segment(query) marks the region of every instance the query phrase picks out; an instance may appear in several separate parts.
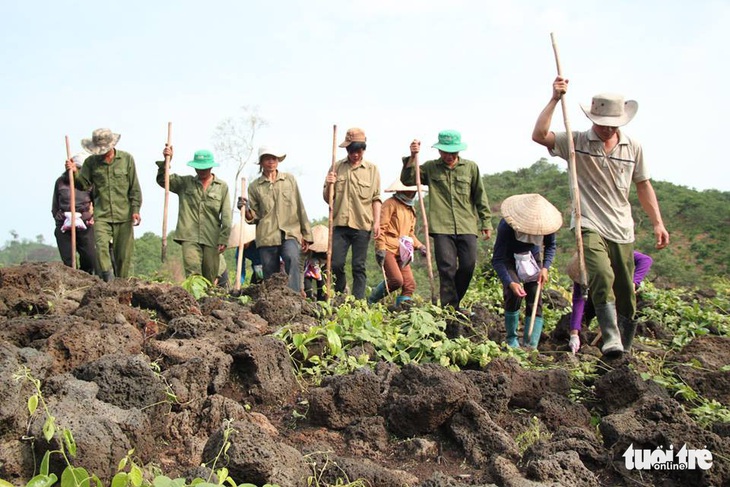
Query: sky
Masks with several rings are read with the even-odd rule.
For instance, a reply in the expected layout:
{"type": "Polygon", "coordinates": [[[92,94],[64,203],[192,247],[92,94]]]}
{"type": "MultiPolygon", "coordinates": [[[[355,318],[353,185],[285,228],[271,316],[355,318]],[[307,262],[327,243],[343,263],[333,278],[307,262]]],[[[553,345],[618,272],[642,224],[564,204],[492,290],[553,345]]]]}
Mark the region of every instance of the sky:
{"type": "MultiPolygon", "coordinates": [[[[730,64],[726,53],[730,43],[730,1],[649,1],[417,0],[294,0],[258,2],[241,0],[133,0],[122,2],[1,0],[0,13],[4,25],[0,35],[0,145],[4,151],[6,181],[1,192],[0,246],[16,231],[20,237],[54,243],[51,201],[54,182],[64,169],[65,135],[70,137],[72,154],[81,151],[80,141],[105,126],[122,135],[117,147],[134,155],[143,193],[142,222],[135,235],[162,230],[164,190],[155,183],[156,169],[167,135],[167,123],[172,121],[173,173],[195,174],[186,164],[197,149],[212,148],[213,133],[222,120],[244,116],[243,107],[253,107],[267,123],[256,136],[255,145],[273,145],[288,154],[279,169],[296,175],[310,219],[326,217],[329,210],[320,193],[331,160],[333,124],[341,142],[348,127],[363,127],[369,140],[366,158],[380,167],[383,189],[397,178],[411,139],[422,140],[421,162],[439,156],[433,146],[441,129],[457,129],[469,147],[460,155],[477,162],[483,174],[526,168],[548,153],[530,140],[535,119],[549,100],[556,67],[549,33],[555,34],[564,76],[571,81],[566,99],[571,129],[584,131],[591,125],[578,106],[600,92],[614,92],[639,101],[638,115],[624,130],[641,142],[652,178],[702,190],[730,191],[730,172],[720,151],[725,135],[723,117],[730,106],[730,64]]],[[[222,160],[215,173],[235,189],[236,162],[222,160]]],[[[171,195],[168,228],[173,230],[177,215],[177,196],[171,195]]],[[[563,116],[559,107],[553,119],[552,130],[563,130],[563,116]]],[[[255,178],[258,167],[252,161],[243,174],[255,178]]],[[[550,159],[563,168],[563,160],[550,159]]]]}

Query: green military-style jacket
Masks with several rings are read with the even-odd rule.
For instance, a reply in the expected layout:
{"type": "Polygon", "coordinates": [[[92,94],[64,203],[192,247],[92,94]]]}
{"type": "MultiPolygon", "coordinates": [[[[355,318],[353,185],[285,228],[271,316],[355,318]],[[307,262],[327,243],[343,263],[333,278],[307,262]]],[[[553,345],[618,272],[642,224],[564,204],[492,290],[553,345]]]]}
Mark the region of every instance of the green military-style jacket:
{"type": "Polygon", "coordinates": [[[95,195],[94,200],[94,220],[115,223],[130,222],[133,214],[139,214],[142,202],[142,194],[136,171],[135,161],[131,154],[115,149],[115,156],[111,163],[106,163],[103,155],[91,155],[84,162],[80,171],[75,172],[75,183],[80,189],[85,190],[93,186],[95,195]]]}
{"type": "MultiPolygon", "coordinates": [[[[231,229],[231,210],[228,186],[225,182],[215,177],[205,191],[197,176],[170,174],[169,181],[169,187],[171,192],[178,194],[179,200],[178,218],[173,240],[179,243],[184,241],[193,242],[208,246],[227,245],[231,229]]],[[[164,188],[164,161],[157,161],[158,171],[156,180],[160,186],[164,188]]]]}
{"type": "Polygon", "coordinates": [[[283,245],[282,232],[285,240],[295,238],[300,245],[302,241],[313,242],[313,238],[310,225],[296,181],[292,175],[278,171],[275,181],[271,182],[263,175],[251,183],[248,190],[248,199],[254,218],[248,222],[256,224],[256,247],[283,245]]]}
{"type": "MultiPolygon", "coordinates": [[[[452,235],[473,234],[479,236],[483,229],[492,229],[490,208],[478,166],[475,162],[460,158],[454,168],[450,168],[440,159],[425,162],[420,167],[421,183],[429,186],[427,214],[428,218],[429,234],[443,234],[452,235]]],[[[401,182],[406,185],[415,185],[415,167],[410,162],[402,168],[401,182]]],[[[409,158],[404,156],[403,163],[407,162],[409,158]]]]}

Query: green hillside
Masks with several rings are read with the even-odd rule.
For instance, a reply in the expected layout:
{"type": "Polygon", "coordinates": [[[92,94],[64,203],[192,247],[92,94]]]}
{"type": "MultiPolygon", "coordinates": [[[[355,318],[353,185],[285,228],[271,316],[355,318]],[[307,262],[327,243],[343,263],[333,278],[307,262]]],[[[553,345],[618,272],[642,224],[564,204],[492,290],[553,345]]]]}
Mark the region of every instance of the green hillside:
{"type": "MultiPolygon", "coordinates": [[[[701,285],[705,278],[727,275],[730,258],[730,247],[726,244],[730,236],[730,193],[713,190],[699,191],[667,182],[653,181],[663,218],[670,235],[670,247],[658,252],[654,247],[654,239],[651,223],[640,206],[634,188],[631,197],[636,228],[636,249],[648,254],[655,260],[649,279],[684,285],[701,285]]],[[[563,211],[565,226],[559,233],[559,265],[565,262],[575,247],[574,234],[567,229],[570,219],[570,200],[567,171],[543,158],[527,168],[484,176],[485,185],[496,220],[499,214],[499,204],[509,195],[525,193],[540,193],[563,211]]]]}

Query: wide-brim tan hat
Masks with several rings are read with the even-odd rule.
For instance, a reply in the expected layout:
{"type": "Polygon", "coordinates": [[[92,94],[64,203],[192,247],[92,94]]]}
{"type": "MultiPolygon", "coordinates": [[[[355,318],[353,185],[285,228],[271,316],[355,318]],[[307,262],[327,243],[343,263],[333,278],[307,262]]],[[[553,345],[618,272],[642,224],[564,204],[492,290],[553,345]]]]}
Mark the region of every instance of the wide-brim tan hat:
{"type": "Polygon", "coordinates": [[[271,155],[277,158],[279,162],[283,161],[286,157],[286,153],[269,146],[261,146],[258,151],[258,158],[259,164],[262,156],[267,155],[271,155]]]}
{"type": "Polygon", "coordinates": [[[580,104],[581,108],[588,118],[597,125],[612,127],[619,127],[628,124],[634,117],[638,110],[638,103],[633,100],[624,101],[624,97],[618,94],[604,93],[593,97],[591,105],[580,104]]]}
{"type": "Polygon", "coordinates": [[[118,142],[121,136],[120,134],[116,134],[107,128],[101,128],[93,131],[91,139],[82,139],[81,144],[85,150],[94,155],[104,154],[110,151],[118,142]]]}
{"type": "Polygon", "coordinates": [[[418,187],[414,185],[412,186],[407,186],[402,183],[400,179],[396,179],[390,186],[383,191],[387,192],[410,191],[417,191],[418,187]]]}
{"type": "MultiPolygon", "coordinates": [[[[256,226],[252,224],[244,223],[243,232],[243,245],[255,240],[256,234],[256,226]]],[[[229,238],[228,243],[228,247],[238,247],[240,238],[240,227],[237,221],[233,226],[229,238]]]]}
{"type": "Polygon", "coordinates": [[[509,225],[516,231],[530,235],[548,235],[556,232],[562,225],[563,221],[561,212],[546,199],[542,196],[538,194],[522,194],[509,197],[502,202],[501,209],[502,216],[509,225]]]}
{"type": "Polygon", "coordinates": [[[309,250],[313,252],[326,252],[328,248],[329,238],[329,230],[327,226],[319,224],[312,227],[313,243],[309,245],[309,250]]]}

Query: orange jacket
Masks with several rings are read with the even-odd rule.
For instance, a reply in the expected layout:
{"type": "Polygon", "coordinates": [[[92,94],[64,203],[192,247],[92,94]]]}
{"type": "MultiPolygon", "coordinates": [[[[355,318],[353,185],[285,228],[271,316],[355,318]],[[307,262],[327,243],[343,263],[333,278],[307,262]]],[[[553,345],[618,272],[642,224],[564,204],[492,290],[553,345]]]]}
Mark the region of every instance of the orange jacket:
{"type": "Polygon", "coordinates": [[[413,240],[415,250],[424,245],[419,241],[415,235],[415,227],[416,215],[413,208],[403,203],[395,197],[391,197],[382,204],[380,225],[381,231],[380,236],[376,239],[375,244],[376,250],[386,250],[393,253],[398,254],[399,250],[399,238],[402,236],[410,236],[413,240]]]}

